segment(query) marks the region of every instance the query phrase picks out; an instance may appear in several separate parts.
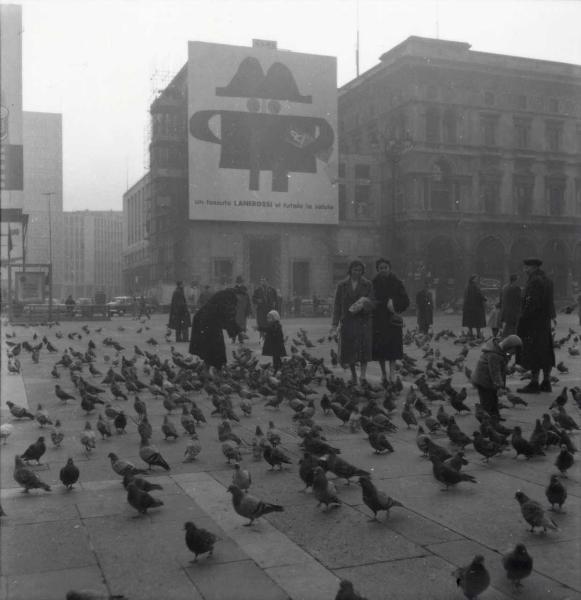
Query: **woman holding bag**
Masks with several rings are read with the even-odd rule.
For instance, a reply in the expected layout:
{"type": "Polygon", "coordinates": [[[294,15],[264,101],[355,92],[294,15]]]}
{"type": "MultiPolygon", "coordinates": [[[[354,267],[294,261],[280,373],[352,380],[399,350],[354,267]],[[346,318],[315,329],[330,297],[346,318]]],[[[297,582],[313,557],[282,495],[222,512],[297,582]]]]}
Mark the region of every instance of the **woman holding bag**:
{"type": "Polygon", "coordinates": [[[409,305],[409,298],[402,282],[396,275],[391,272],[391,262],[383,258],[376,260],[377,275],[373,280],[373,286],[375,302],[375,308],[373,312],[373,334],[372,359],[379,362],[382,375],[382,382],[385,386],[388,381],[386,370],[386,361],[389,361],[389,381],[393,382],[396,360],[403,358],[403,319],[398,313],[405,311],[409,305]]]}
{"type": "Polygon", "coordinates": [[[363,277],[364,269],[363,262],[354,259],[349,265],[347,278],[339,282],[336,289],[334,303],[331,334],[336,333],[339,328],[339,361],[341,365],[349,365],[353,384],[357,384],[356,363],[360,364],[360,381],[365,382],[367,364],[372,355],[372,338],[371,315],[373,307],[373,287],[371,281],[363,277]]]}

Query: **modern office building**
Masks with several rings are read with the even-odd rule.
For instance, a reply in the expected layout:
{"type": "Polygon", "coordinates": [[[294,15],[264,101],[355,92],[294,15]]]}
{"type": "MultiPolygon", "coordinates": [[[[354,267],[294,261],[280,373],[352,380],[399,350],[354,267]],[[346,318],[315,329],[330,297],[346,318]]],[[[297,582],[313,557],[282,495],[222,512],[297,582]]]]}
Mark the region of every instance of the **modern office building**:
{"type": "Polygon", "coordinates": [[[64,254],[64,272],[62,297],[66,298],[70,293],[74,298],[94,298],[96,292],[103,291],[108,298],[123,294],[122,265],[123,241],[123,213],[119,211],[84,211],[63,212],[62,223],[64,254]]]}

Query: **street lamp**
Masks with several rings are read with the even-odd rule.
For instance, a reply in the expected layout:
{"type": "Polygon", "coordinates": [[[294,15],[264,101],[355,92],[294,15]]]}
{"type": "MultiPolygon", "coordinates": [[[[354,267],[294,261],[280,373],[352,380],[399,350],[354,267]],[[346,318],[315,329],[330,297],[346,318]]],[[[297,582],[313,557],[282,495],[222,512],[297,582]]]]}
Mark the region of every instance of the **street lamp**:
{"type": "Polygon", "coordinates": [[[48,320],[52,322],[53,298],[53,268],[52,245],[52,217],[51,202],[52,196],[55,196],[54,192],[47,192],[42,194],[48,197],[48,215],[49,237],[49,293],[48,316],[48,320]]]}
{"type": "Polygon", "coordinates": [[[399,164],[404,156],[414,148],[414,142],[407,131],[403,136],[395,135],[380,134],[378,142],[376,146],[382,157],[390,166],[392,181],[391,194],[392,198],[391,229],[391,256],[394,258],[399,251],[397,239],[396,217],[398,185],[399,164]]]}

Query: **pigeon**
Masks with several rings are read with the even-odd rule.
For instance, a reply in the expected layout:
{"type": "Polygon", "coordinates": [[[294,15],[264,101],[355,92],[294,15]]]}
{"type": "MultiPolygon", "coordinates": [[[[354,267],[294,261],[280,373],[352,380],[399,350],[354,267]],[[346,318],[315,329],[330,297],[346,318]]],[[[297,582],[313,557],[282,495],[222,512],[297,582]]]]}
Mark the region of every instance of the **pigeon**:
{"type": "Polygon", "coordinates": [[[466,482],[477,483],[477,480],[471,475],[457,471],[453,468],[446,465],[437,457],[433,455],[429,455],[433,466],[433,474],[436,480],[446,485],[443,491],[448,491],[449,487],[455,485],[460,482],[464,481],[466,482]]]}
{"type": "Polygon", "coordinates": [[[49,485],[41,481],[39,477],[28,467],[25,466],[21,458],[17,454],[15,457],[15,463],[13,475],[15,481],[24,488],[24,492],[28,493],[30,489],[43,489],[46,491],[52,491],[49,485]]]}
{"type": "Polygon", "coordinates": [[[107,455],[110,459],[113,470],[119,475],[123,477],[128,473],[132,473],[133,475],[144,474],[148,472],[146,470],[137,468],[134,464],[129,461],[119,458],[115,453],[111,452],[107,455]]]}
{"type": "Polygon", "coordinates": [[[141,438],[151,438],[153,434],[153,430],[148,418],[145,414],[140,421],[138,425],[138,432],[141,438]]]}
{"type": "Polygon", "coordinates": [[[559,455],[557,456],[554,464],[558,468],[560,472],[563,477],[567,478],[566,472],[572,466],[574,462],[574,458],[572,453],[570,452],[565,444],[562,444],[560,448],[561,448],[559,455]]]}
{"type": "Polygon", "coordinates": [[[383,492],[378,490],[370,479],[365,477],[359,477],[359,483],[362,489],[362,493],[363,501],[366,505],[374,514],[372,521],[377,520],[377,512],[384,511],[386,512],[386,519],[389,518],[389,512],[392,507],[404,507],[401,503],[387,495],[383,492]]]}
{"type": "Polygon", "coordinates": [[[557,530],[558,528],[555,522],[545,516],[545,512],[540,503],[530,499],[526,494],[520,491],[516,491],[515,496],[520,505],[522,515],[525,520],[531,527],[530,531],[534,532],[535,527],[542,527],[544,532],[546,532],[547,528],[557,530]]]}
{"type": "Polygon", "coordinates": [[[273,447],[269,444],[265,442],[263,450],[263,456],[266,461],[271,465],[271,470],[273,470],[275,466],[279,466],[279,469],[282,470],[284,464],[292,464],[292,461],[290,459],[283,451],[276,447],[273,447]]]}
{"type": "Polygon", "coordinates": [[[554,408],[564,407],[566,403],[568,398],[567,396],[568,388],[564,387],[562,391],[560,393],[553,401],[549,407],[549,410],[552,410],[554,408]]]}
{"type": "Polygon", "coordinates": [[[163,501],[155,498],[147,492],[140,489],[138,487],[132,480],[127,487],[127,502],[141,514],[146,515],[148,509],[163,506],[163,501]]]}
{"type": "Polygon", "coordinates": [[[499,444],[487,439],[482,435],[480,431],[475,431],[473,434],[474,437],[473,442],[474,448],[478,453],[482,455],[485,462],[488,462],[490,458],[499,454],[503,451],[503,447],[499,444]]]}
{"type": "Polygon", "coordinates": [[[242,468],[240,464],[236,463],[234,466],[234,471],[232,477],[232,484],[235,485],[243,491],[247,491],[250,486],[252,481],[250,472],[247,470],[242,468]]]}
{"type": "Polygon", "coordinates": [[[161,428],[162,432],[164,436],[164,440],[166,440],[170,437],[175,440],[179,436],[175,425],[170,419],[168,415],[164,415],[164,419],[161,428]]]}
{"type": "Polygon", "coordinates": [[[267,503],[248,493],[245,494],[240,488],[233,484],[228,487],[227,491],[231,493],[233,506],[236,513],[243,517],[250,519],[249,523],[244,524],[246,527],[252,525],[254,521],[264,515],[274,512],[280,512],[284,511],[284,507],[276,504],[267,503]]]}
{"type": "Polygon", "coordinates": [[[45,409],[44,410],[42,406],[39,402],[35,418],[41,428],[48,424],[53,425],[53,421],[50,420],[48,413],[45,409]]]}
{"type": "Polygon", "coordinates": [[[198,528],[193,522],[189,521],[185,523],[184,528],[186,532],[185,537],[185,541],[188,548],[195,556],[191,562],[196,562],[199,554],[208,554],[208,559],[213,555],[214,545],[218,539],[216,535],[202,528],[198,528]]]}
{"type": "Polygon", "coordinates": [[[68,399],[69,400],[75,400],[76,398],[63,390],[62,389],[59,384],[55,384],[55,393],[57,397],[58,398],[62,401],[66,403],[68,399]]]}
{"type": "Polygon", "coordinates": [[[481,555],[476,555],[470,564],[464,567],[458,568],[454,573],[458,587],[462,588],[465,597],[469,600],[475,599],[489,587],[490,583],[490,576],[484,564],[484,557],[481,555]]]}
{"type": "Polygon", "coordinates": [[[539,448],[534,446],[528,441],[522,437],[522,431],[520,427],[516,426],[514,428],[511,440],[512,445],[516,452],[515,458],[522,454],[528,459],[536,455],[545,455],[543,451],[539,448]]]}
{"type": "Polygon", "coordinates": [[[320,465],[319,459],[308,452],[304,452],[303,457],[299,461],[299,475],[301,479],[305,484],[305,489],[302,491],[306,492],[308,488],[313,486],[314,475],[314,471],[316,467],[320,465]]]}
{"type": "Polygon", "coordinates": [[[92,430],[91,423],[87,421],[84,429],[81,433],[80,438],[80,443],[84,448],[87,456],[92,449],[96,448],[96,439],[94,431],[92,430]]]}
{"type": "Polygon", "coordinates": [[[328,509],[330,504],[336,507],[341,506],[341,502],[338,497],[335,486],[332,482],[328,481],[324,471],[322,467],[318,466],[314,468],[313,481],[313,492],[315,497],[318,501],[318,506],[325,503],[325,508],[328,509]]]}
{"type": "Polygon", "coordinates": [[[456,471],[460,471],[462,467],[468,464],[468,460],[465,459],[465,455],[464,451],[458,451],[451,457],[443,461],[444,464],[456,470],[456,471]]]}
{"type": "Polygon", "coordinates": [[[119,411],[114,418],[113,423],[117,433],[119,434],[126,433],[127,420],[126,416],[123,411],[119,411]]]}
{"type": "Polygon", "coordinates": [[[408,429],[410,428],[410,425],[418,425],[417,419],[414,413],[411,403],[406,401],[403,409],[401,414],[402,418],[406,424],[408,429]]]}
{"type": "Polygon", "coordinates": [[[240,451],[238,445],[234,441],[230,440],[226,440],[226,441],[222,443],[222,451],[224,455],[227,459],[228,465],[230,462],[232,460],[239,462],[241,461],[241,456],[240,451]]]}
{"type": "Polygon", "coordinates": [[[549,510],[554,510],[554,506],[556,503],[559,507],[559,513],[562,509],[562,507],[567,497],[567,490],[559,480],[559,478],[556,474],[551,475],[549,484],[545,490],[546,497],[551,505],[551,509],[549,510]]]}
{"type": "Polygon", "coordinates": [[[453,455],[445,448],[437,444],[429,438],[426,441],[428,448],[428,454],[430,458],[435,457],[441,462],[449,458],[453,455]]]}
{"type": "Polygon", "coordinates": [[[55,420],[53,429],[51,431],[51,440],[53,444],[57,449],[61,444],[64,438],[64,434],[60,428],[61,424],[59,419],[55,420]]]}
{"type": "Polygon", "coordinates": [[[40,464],[40,459],[46,451],[45,439],[42,435],[38,440],[29,446],[21,456],[24,461],[28,462],[31,460],[36,460],[37,464],[40,464]]]}
{"type": "Polygon", "coordinates": [[[149,438],[141,438],[139,453],[141,459],[148,464],[149,470],[153,466],[158,466],[167,471],[171,470],[170,466],[162,456],[156,446],[150,443],[149,438]]]}
{"type": "Polygon", "coordinates": [[[196,459],[202,448],[200,443],[196,439],[192,438],[188,443],[185,450],[184,455],[185,458],[183,462],[190,462],[196,459]]]}
{"type": "Polygon", "coordinates": [[[15,418],[19,419],[28,418],[34,420],[36,417],[25,408],[21,406],[17,405],[10,401],[7,401],[6,403],[10,410],[10,412],[15,418]]]}
{"type": "Polygon", "coordinates": [[[13,424],[8,423],[4,423],[0,425],[0,440],[1,438],[3,444],[6,444],[6,442],[8,438],[11,434],[14,428],[13,424]]]}
{"type": "Polygon", "coordinates": [[[147,492],[154,490],[162,490],[163,488],[161,485],[153,483],[141,477],[137,476],[133,472],[128,471],[123,478],[123,485],[126,490],[130,482],[132,483],[141,490],[147,492]]]}
{"type": "Polygon", "coordinates": [[[529,554],[524,544],[520,543],[515,546],[515,549],[502,556],[502,563],[508,578],[516,589],[523,587],[521,581],[531,574],[533,566],[533,559],[529,554]]]}
{"type": "Polygon", "coordinates": [[[72,489],[74,484],[78,481],[80,474],[78,467],[74,463],[72,458],[68,458],[66,465],[61,469],[59,474],[60,480],[66,488],[68,490],[72,489]]]}
{"type": "Polygon", "coordinates": [[[423,457],[427,457],[429,452],[430,444],[431,441],[429,437],[425,432],[422,426],[420,424],[417,429],[416,440],[416,444],[418,448],[422,453],[423,457]]]}
{"type": "Polygon", "coordinates": [[[371,446],[374,450],[375,454],[381,454],[385,452],[395,452],[393,447],[387,438],[386,434],[381,432],[372,431],[368,436],[368,440],[371,446]]]}
{"type": "Polygon", "coordinates": [[[346,479],[348,485],[349,485],[351,477],[371,477],[369,472],[352,465],[334,453],[331,453],[325,457],[324,462],[326,469],[336,475],[337,477],[346,479]]]}
{"type": "Polygon", "coordinates": [[[357,593],[354,589],[353,583],[348,580],[344,579],[339,582],[339,589],[335,597],[335,600],[368,600],[357,593]]]}

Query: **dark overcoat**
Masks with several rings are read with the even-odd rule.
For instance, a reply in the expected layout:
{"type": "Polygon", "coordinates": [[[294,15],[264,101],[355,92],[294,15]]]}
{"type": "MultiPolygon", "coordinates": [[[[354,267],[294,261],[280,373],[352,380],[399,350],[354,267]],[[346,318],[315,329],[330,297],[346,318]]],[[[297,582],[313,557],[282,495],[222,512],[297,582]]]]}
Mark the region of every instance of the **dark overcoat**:
{"type": "Polygon", "coordinates": [[[542,270],[538,269],[530,275],[523,293],[521,312],[517,327],[517,334],[522,340],[523,344],[521,348],[517,348],[516,362],[526,369],[535,370],[547,369],[555,365],[555,358],[550,320],[555,318],[555,311],[553,295],[553,285],[542,270]]]}
{"type": "Polygon", "coordinates": [[[194,315],[189,350],[191,354],[198,356],[210,366],[220,368],[227,362],[225,345],[222,329],[226,330],[229,337],[234,338],[242,331],[236,321],[237,298],[233,290],[229,288],[215,293],[199,311],[194,315]]]}
{"type": "Polygon", "coordinates": [[[431,292],[428,290],[422,289],[417,293],[416,298],[417,324],[420,331],[427,331],[433,323],[433,300],[431,292]]]}
{"type": "Polygon", "coordinates": [[[182,329],[189,328],[191,323],[190,315],[183,288],[177,287],[173,292],[170,306],[170,310],[168,327],[171,329],[182,329]]]}
{"type": "Polygon", "coordinates": [[[387,302],[392,299],[395,313],[401,313],[409,307],[409,298],[402,282],[395,274],[391,273],[384,275],[379,273],[373,280],[375,307],[372,314],[372,325],[373,333],[372,360],[389,361],[403,358],[403,327],[391,324],[390,320],[393,314],[387,307],[387,302]]]}
{"type": "Polygon", "coordinates": [[[284,337],[281,324],[277,321],[267,324],[265,331],[264,342],[263,344],[262,355],[274,357],[283,357],[287,355],[284,343],[284,337]]]}
{"type": "Polygon", "coordinates": [[[267,314],[272,310],[278,310],[278,296],[276,290],[272,287],[267,285],[265,286],[258,286],[255,290],[253,294],[252,300],[256,308],[257,329],[263,333],[267,326],[267,314]]]}
{"type": "Polygon", "coordinates": [[[334,302],[332,322],[333,326],[339,326],[339,360],[342,365],[349,365],[357,363],[368,362],[372,356],[372,333],[371,318],[373,298],[373,286],[371,281],[362,277],[354,290],[349,276],[337,285],[334,302]],[[369,308],[366,308],[355,314],[349,312],[349,307],[363,296],[370,299],[369,308]]]}
{"type": "Polygon", "coordinates": [[[464,298],[462,322],[462,326],[473,328],[482,328],[486,326],[486,321],[485,306],[486,298],[481,291],[478,285],[474,282],[469,282],[465,291],[464,298]]]}
{"type": "Polygon", "coordinates": [[[521,310],[522,298],[521,287],[515,283],[509,283],[503,287],[501,297],[501,308],[500,319],[501,323],[505,323],[505,328],[503,332],[504,337],[515,332],[521,310]]]}

